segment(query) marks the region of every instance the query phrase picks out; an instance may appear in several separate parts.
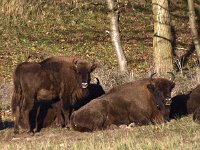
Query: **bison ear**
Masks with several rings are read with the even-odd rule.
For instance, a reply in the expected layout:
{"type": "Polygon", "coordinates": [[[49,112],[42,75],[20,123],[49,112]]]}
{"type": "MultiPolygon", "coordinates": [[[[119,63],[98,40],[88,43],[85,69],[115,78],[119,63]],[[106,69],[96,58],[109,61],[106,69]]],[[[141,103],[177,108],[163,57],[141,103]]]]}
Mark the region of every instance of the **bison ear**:
{"type": "Polygon", "coordinates": [[[175,78],[175,75],[171,72],[166,72],[171,75],[170,79],[169,80],[173,82],[174,82],[175,78]]]}
{"type": "Polygon", "coordinates": [[[97,68],[98,64],[97,63],[93,61],[93,64],[91,66],[91,72],[92,72],[97,68]]]}
{"type": "Polygon", "coordinates": [[[71,68],[76,72],[77,72],[77,67],[78,59],[74,58],[72,62],[72,64],[71,68]]]}
{"type": "Polygon", "coordinates": [[[77,72],[77,65],[72,64],[74,65],[71,66],[72,70],[75,70],[73,71],[77,72]]]}
{"type": "Polygon", "coordinates": [[[150,92],[154,92],[156,88],[155,89],[155,85],[151,84],[148,84],[147,87],[150,92]]]}
{"type": "Polygon", "coordinates": [[[97,77],[95,77],[97,81],[97,83],[95,84],[100,85],[100,81],[99,80],[97,77]]]}

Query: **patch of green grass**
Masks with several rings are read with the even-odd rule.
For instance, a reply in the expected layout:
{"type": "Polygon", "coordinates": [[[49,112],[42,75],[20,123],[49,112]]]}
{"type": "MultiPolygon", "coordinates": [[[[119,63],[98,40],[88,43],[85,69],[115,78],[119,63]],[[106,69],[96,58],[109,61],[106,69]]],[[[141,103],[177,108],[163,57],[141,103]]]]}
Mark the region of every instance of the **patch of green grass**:
{"type": "MultiPolygon", "coordinates": [[[[13,4],[9,1],[3,0],[0,7],[3,10],[0,14],[0,32],[2,36],[0,38],[0,46],[1,66],[7,66],[8,70],[4,67],[0,67],[0,71],[3,77],[10,78],[9,74],[13,71],[14,67],[19,63],[27,59],[28,55],[32,55],[32,60],[37,61],[53,55],[81,55],[90,60],[94,59],[98,59],[110,67],[118,67],[116,56],[112,46],[110,36],[107,31],[109,31],[109,21],[107,15],[107,7],[105,3],[97,3],[98,5],[89,2],[87,3],[82,1],[76,5],[68,1],[65,2],[61,1],[51,1],[47,2],[39,1],[25,1],[13,0],[13,4]]],[[[122,47],[128,62],[128,66],[129,70],[134,70],[138,72],[146,72],[152,64],[152,51],[153,27],[151,9],[151,3],[147,2],[143,6],[136,3],[127,1],[122,9],[120,13],[120,22],[119,26],[121,33],[122,47]]],[[[181,17],[174,17],[180,22],[181,17]]],[[[185,10],[182,10],[181,16],[184,15],[185,10]]],[[[177,14],[175,10],[173,14],[177,14]]]]}

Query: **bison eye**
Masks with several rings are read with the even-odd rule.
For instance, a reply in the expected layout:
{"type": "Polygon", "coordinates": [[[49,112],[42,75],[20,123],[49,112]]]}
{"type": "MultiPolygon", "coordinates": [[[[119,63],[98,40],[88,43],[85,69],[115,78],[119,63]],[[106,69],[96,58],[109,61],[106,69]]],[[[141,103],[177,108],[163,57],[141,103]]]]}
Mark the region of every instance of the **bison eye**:
{"type": "Polygon", "coordinates": [[[77,74],[80,75],[82,73],[79,71],[77,71],[77,74]]]}
{"type": "Polygon", "coordinates": [[[156,106],[158,110],[161,110],[160,106],[158,105],[156,106]]]}

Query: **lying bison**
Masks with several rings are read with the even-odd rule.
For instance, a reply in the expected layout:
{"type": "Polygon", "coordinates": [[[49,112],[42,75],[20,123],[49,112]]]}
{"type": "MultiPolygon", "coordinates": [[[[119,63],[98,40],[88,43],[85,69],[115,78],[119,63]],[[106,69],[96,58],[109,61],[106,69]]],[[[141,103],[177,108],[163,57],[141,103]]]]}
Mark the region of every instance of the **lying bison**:
{"type": "Polygon", "coordinates": [[[69,61],[65,61],[59,58],[54,57],[47,60],[49,61],[44,61],[40,63],[35,63],[25,62],[18,65],[15,70],[13,75],[14,87],[13,98],[12,96],[11,106],[13,113],[15,116],[15,121],[14,132],[16,133],[18,132],[19,124],[20,117],[23,116],[24,120],[29,132],[33,132],[33,127],[31,127],[29,115],[34,106],[34,103],[40,100],[60,100],[57,111],[58,116],[60,116],[62,111],[64,115],[65,125],[68,124],[72,109],[70,105],[82,98],[86,95],[87,91],[86,89],[90,81],[90,74],[97,66],[94,62],[92,65],[82,60],[76,61],[78,60],[69,61]]]}
{"type": "Polygon", "coordinates": [[[196,108],[193,114],[193,121],[200,124],[200,106],[197,108],[196,108]]]}
{"type": "Polygon", "coordinates": [[[193,120],[198,123],[200,123],[200,85],[199,85],[194,89],[192,90],[189,96],[189,98],[187,102],[187,111],[189,114],[193,114],[193,120]]]}
{"type": "Polygon", "coordinates": [[[74,111],[71,117],[71,126],[74,130],[81,131],[89,131],[100,130],[108,128],[112,125],[117,125],[135,123],[137,125],[142,125],[152,123],[162,123],[166,121],[166,114],[164,102],[166,97],[167,99],[171,94],[171,90],[174,88],[175,84],[174,82],[163,78],[159,78],[155,79],[144,79],[124,84],[120,86],[114,88],[104,95],[90,102],[76,111],[74,111]]]}
{"type": "Polygon", "coordinates": [[[200,85],[199,85],[194,89],[192,90],[189,96],[189,98],[187,102],[187,110],[189,114],[195,113],[194,112],[198,107],[200,107],[200,98],[199,100],[200,94],[200,85]]]}
{"type": "Polygon", "coordinates": [[[171,100],[170,109],[170,113],[169,118],[172,119],[177,119],[182,117],[188,115],[187,108],[186,104],[187,105],[188,98],[189,100],[190,93],[188,94],[182,94],[174,96],[171,100]]]}

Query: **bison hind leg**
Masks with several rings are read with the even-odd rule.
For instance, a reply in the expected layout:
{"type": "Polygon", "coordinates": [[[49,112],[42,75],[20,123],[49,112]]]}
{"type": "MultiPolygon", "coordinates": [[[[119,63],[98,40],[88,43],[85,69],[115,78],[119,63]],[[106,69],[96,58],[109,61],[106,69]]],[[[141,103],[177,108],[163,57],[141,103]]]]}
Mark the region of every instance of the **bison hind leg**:
{"type": "Polygon", "coordinates": [[[31,110],[33,109],[34,103],[34,99],[32,98],[33,99],[29,98],[26,98],[27,97],[29,96],[26,96],[25,99],[25,100],[23,104],[22,110],[24,117],[25,123],[27,127],[27,133],[33,133],[33,128],[31,124],[31,120],[29,119],[31,119],[29,115],[30,115],[31,110]]]}
{"type": "Polygon", "coordinates": [[[38,124],[39,114],[41,110],[41,107],[39,106],[36,112],[35,123],[35,128],[33,130],[34,134],[35,132],[39,132],[39,126],[38,128],[39,125],[38,124]]]}

